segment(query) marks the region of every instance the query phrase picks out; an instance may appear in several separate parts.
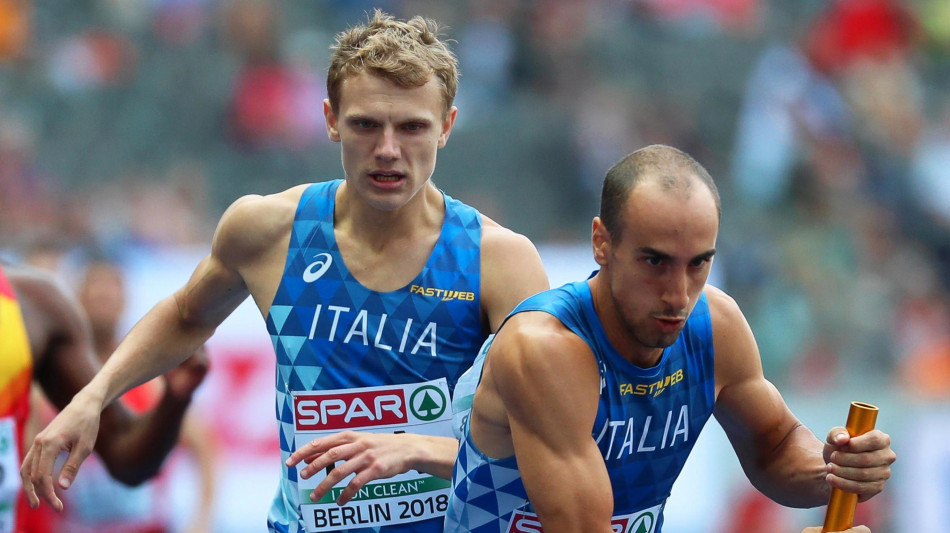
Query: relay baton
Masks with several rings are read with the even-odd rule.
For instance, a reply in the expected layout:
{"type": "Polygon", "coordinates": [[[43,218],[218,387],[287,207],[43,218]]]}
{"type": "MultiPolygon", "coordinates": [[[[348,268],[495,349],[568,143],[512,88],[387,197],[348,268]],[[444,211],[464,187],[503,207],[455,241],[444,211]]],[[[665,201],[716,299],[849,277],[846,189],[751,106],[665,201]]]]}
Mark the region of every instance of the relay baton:
{"type": "MultiPolygon", "coordinates": [[[[852,527],[858,498],[857,494],[850,493],[833,487],[821,533],[842,532],[852,527]]],[[[860,402],[851,402],[846,427],[851,437],[857,437],[874,429],[879,409],[871,404],[860,402]]]]}

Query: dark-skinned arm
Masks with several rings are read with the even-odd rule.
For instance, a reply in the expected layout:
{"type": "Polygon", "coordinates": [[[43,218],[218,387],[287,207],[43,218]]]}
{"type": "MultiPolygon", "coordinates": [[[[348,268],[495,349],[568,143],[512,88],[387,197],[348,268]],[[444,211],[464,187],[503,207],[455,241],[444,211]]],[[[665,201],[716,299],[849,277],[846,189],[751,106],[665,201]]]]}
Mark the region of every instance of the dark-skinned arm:
{"type": "MultiPolygon", "coordinates": [[[[35,269],[16,267],[7,271],[18,296],[26,325],[34,360],[34,378],[54,405],[62,411],[83,387],[91,381],[100,367],[93,348],[90,326],[79,304],[69,292],[51,276],[35,269]]],[[[156,409],[145,416],[135,416],[117,401],[104,409],[99,427],[96,449],[112,476],[127,484],[138,484],[155,475],[177,440],[180,426],[194,390],[203,378],[207,367],[205,359],[196,359],[173,371],[164,395],[156,409]]]]}

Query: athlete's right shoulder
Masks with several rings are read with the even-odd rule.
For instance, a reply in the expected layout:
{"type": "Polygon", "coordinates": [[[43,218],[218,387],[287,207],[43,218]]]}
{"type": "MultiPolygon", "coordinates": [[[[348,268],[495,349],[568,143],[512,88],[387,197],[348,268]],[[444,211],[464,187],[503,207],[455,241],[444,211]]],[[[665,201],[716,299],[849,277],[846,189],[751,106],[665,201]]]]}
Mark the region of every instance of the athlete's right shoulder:
{"type": "Polygon", "coordinates": [[[509,413],[518,411],[527,416],[535,416],[528,411],[549,403],[550,395],[555,393],[564,398],[578,395],[582,398],[596,397],[587,394],[597,390],[599,383],[599,372],[596,359],[589,345],[551,314],[539,311],[526,311],[512,315],[497,334],[486,357],[485,374],[490,378],[509,413]]]}
{"type": "Polygon", "coordinates": [[[302,184],[278,193],[266,195],[258,195],[254,194],[242,196],[231,204],[221,217],[212,242],[212,250],[214,254],[225,259],[242,260],[260,253],[284,237],[289,236],[300,197],[309,184],[302,184]]]}
{"type": "Polygon", "coordinates": [[[507,364],[534,366],[565,365],[569,368],[576,357],[584,357],[589,348],[585,342],[554,315],[543,311],[523,311],[511,315],[497,334],[493,343],[503,347],[502,352],[507,352],[513,358],[507,364]]]}

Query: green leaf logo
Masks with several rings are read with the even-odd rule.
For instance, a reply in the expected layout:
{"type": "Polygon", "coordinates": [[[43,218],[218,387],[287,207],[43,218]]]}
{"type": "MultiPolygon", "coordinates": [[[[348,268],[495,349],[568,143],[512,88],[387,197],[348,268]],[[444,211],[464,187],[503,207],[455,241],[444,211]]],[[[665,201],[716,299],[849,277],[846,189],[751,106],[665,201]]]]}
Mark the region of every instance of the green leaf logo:
{"type": "Polygon", "coordinates": [[[649,533],[653,531],[654,524],[656,519],[652,513],[648,511],[639,515],[634,521],[629,531],[632,533],[649,533]]]}
{"type": "Polygon", "coordinates": [[[415,390],[411,395],[409,401],[409,406],[411,411],[414,416],[423,421],[430,421],[438,419],[446,410],[448,403],[447,398],[440,388],[430,385],[426,385],[415,390]]]}

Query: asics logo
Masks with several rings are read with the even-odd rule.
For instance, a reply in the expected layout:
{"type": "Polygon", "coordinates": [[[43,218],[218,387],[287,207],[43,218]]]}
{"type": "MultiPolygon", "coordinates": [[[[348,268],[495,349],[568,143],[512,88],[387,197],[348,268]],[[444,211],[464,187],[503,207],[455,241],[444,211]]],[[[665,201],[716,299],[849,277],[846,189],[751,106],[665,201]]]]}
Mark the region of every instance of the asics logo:
{"type": "Polygon", "coordinates": [[[332,256],[328,253],[321,253],[314,256],[315,261],[309,265],[303,273],[302,278],[306,283],[312,283],[321,277],[328,269],[332,263],[332,256]]]}

